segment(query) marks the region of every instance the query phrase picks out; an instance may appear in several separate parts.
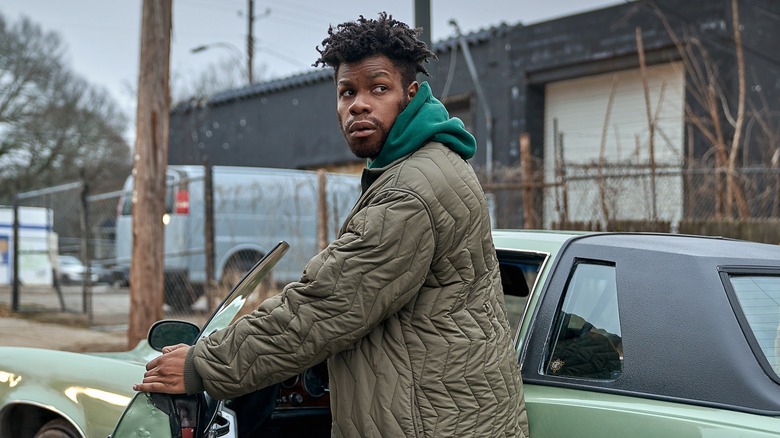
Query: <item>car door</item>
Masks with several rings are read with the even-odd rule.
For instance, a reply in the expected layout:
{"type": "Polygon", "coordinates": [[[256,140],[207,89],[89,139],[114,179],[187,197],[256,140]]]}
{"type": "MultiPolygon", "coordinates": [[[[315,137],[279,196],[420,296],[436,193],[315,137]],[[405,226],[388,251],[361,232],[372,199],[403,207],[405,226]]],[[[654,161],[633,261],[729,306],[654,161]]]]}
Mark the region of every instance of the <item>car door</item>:
{"type": "Polygon", "coordinates": [[[575,436],[581,437],[670,436],[680,437],[701,436],[701,426],[677,413],[675,419],[663,420],[664,413],[671,418],[685,406],[671,406],[667,403],[612,394],[603,390],[622,376],[624,363],[623,340],[617,290],[616,262],[608,260],[574,258],[568,265],[557,267],[566,271],[564,285],[553,279],[545,297],[546,304],[555,303],[555,310],[551,319],[538,318],[532,336],[543,336],[545,340],[541,361],[525,361],[524,375],[539,374],[548,377],[544,385],[529,383],[525,385],[527,407],[532,436],[539,437],[575,436]],[[561,288],[562,293],[553,293],[556,287],[561,288]]]}
{"type": "MultiPolygon", "coordinates": [[[[142,436],[166,438],[190,438],[210,436],[235,436],[237,428],[234,413],[224,406],[223,402],[212,399],[206,392],[193,395],[176,395],[139,393],[133,399],[121,417],[111,438],[132,438],[142,436]]],[[[157,323],[150,329],[148,340],[150,346],[160,352],[164,346],[180,343],[193,344],[196,340],[204,337],[234,322],[246,307],[250,297],[258,292],[264,279],[283,256],[290,246],[285,242],[280,242],[244,276],[222,302],[200,332],[193,324],[180,321],[162,321],[157,323]]]]}

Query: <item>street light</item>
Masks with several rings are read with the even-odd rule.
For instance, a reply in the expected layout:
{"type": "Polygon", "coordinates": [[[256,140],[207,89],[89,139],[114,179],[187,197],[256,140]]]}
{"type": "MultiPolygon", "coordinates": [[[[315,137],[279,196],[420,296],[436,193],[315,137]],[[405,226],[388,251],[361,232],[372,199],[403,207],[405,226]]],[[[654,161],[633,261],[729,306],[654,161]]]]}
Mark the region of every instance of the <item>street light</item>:
{"type": "MultiPolygon", "coordinates": [[[[249,85],[253,85],[253,66],[254,44],[254,38],[253,33],[254,21],[259,18],[268,17],[271,13],[271,8],[266,8],[262,15],[254,16],[254,0],[248,0],[247,25],[247,37],[246,66],[244,72],[249,85]]],[[[191,49],[191,53],[197,53],[208,49],[213,46],[219,46],[227,48],[233,52],[238,53],[238,59],[243,59],[243,54],[234,44],[223,42],[214,43],[203,45],[191,49]]],[[[242,15],[241,10],[238,15],[242,15]]]]}
{"type": "MultiPolygon", "coordinates": [[[[221,47],[227,49],[235,59],[234,59],[238,66],[243,66],[243,54],[239,48],[232,43],[224,42],[215,42],[213,43],[206,44],[195,47],[190,50],[191,53],[199,53],[214,47],[221,47]]],[[[251,64],[252,60],[251,56],[247,56],[247,67],[240,67],[243,75],[247,80],[249,85],[253,84],[253,79],[251,73],[251,64]]]]}

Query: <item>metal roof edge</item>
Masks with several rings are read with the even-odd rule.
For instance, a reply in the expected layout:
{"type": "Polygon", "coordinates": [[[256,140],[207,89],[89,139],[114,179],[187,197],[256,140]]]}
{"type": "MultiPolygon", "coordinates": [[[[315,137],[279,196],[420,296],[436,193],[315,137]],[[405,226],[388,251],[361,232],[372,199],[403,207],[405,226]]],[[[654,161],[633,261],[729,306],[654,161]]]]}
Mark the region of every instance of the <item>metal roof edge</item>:
{"type": "MultiPolygon", "coordinates": [[[[333,70],[329,68],[324,68],[281,78],[269,80],[238,88],[225,90],[206,97],[193,97],[188,100],[179,102],[172,107],[171,113],[185,113],[191,110],[208,106],[219,106],[230,102],[290,89],[325,81],[333,79],[333,70]]],[[[469,33],[464,36],[469,45],[482,43],[497,35],[503,35],[522,24],[510,25],[503,23],[498,25],[480,29],[469,33]]],[[[432,49],[436,53],[446,53],[452,50],[459,43],[457,35],[453,37],[434,43],[432,49]]]]}

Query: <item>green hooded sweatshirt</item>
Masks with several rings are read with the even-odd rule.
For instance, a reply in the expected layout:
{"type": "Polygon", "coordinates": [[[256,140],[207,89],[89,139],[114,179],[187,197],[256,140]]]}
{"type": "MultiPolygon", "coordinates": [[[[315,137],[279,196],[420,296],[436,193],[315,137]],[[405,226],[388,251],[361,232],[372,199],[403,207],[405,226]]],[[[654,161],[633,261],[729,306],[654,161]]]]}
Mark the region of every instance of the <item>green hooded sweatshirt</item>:
{"type": "Polygon", "coordinates": [[[423,82],[420,86],[417,93],[406,108],[398,115],[378,156],[368,164],[368,168],[372,169],[384,167],[396,160],[410,154],[431,141],[442,143],[465,159],[473,157],[476,151],[476,139],[466,130],[462,121],[457,118],[450,118],[447,110],[443,104],[432,95],[431,88],[427,82],[423,82]]]}

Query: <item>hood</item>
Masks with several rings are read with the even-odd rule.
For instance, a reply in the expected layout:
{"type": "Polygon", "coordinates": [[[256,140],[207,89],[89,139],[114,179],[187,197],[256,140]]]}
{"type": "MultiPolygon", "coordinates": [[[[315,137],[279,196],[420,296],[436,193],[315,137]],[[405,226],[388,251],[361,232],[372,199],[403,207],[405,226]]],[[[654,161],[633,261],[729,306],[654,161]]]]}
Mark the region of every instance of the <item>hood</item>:
{"type": "Polygon", "coordinates": [[[379,155],[369,163],[368,168],[381,168],[415,151],[427,143],[433,141],[444,144],[465,159],[470,159],[476,153],[476,141],[472,134],[467,131],[462,121],[457,118],[450,118],[446,107],[432,95],[428,82],[422,82],[416,94],[409,104],[397,117],[389,133],[386,141],[379,155]]]}

